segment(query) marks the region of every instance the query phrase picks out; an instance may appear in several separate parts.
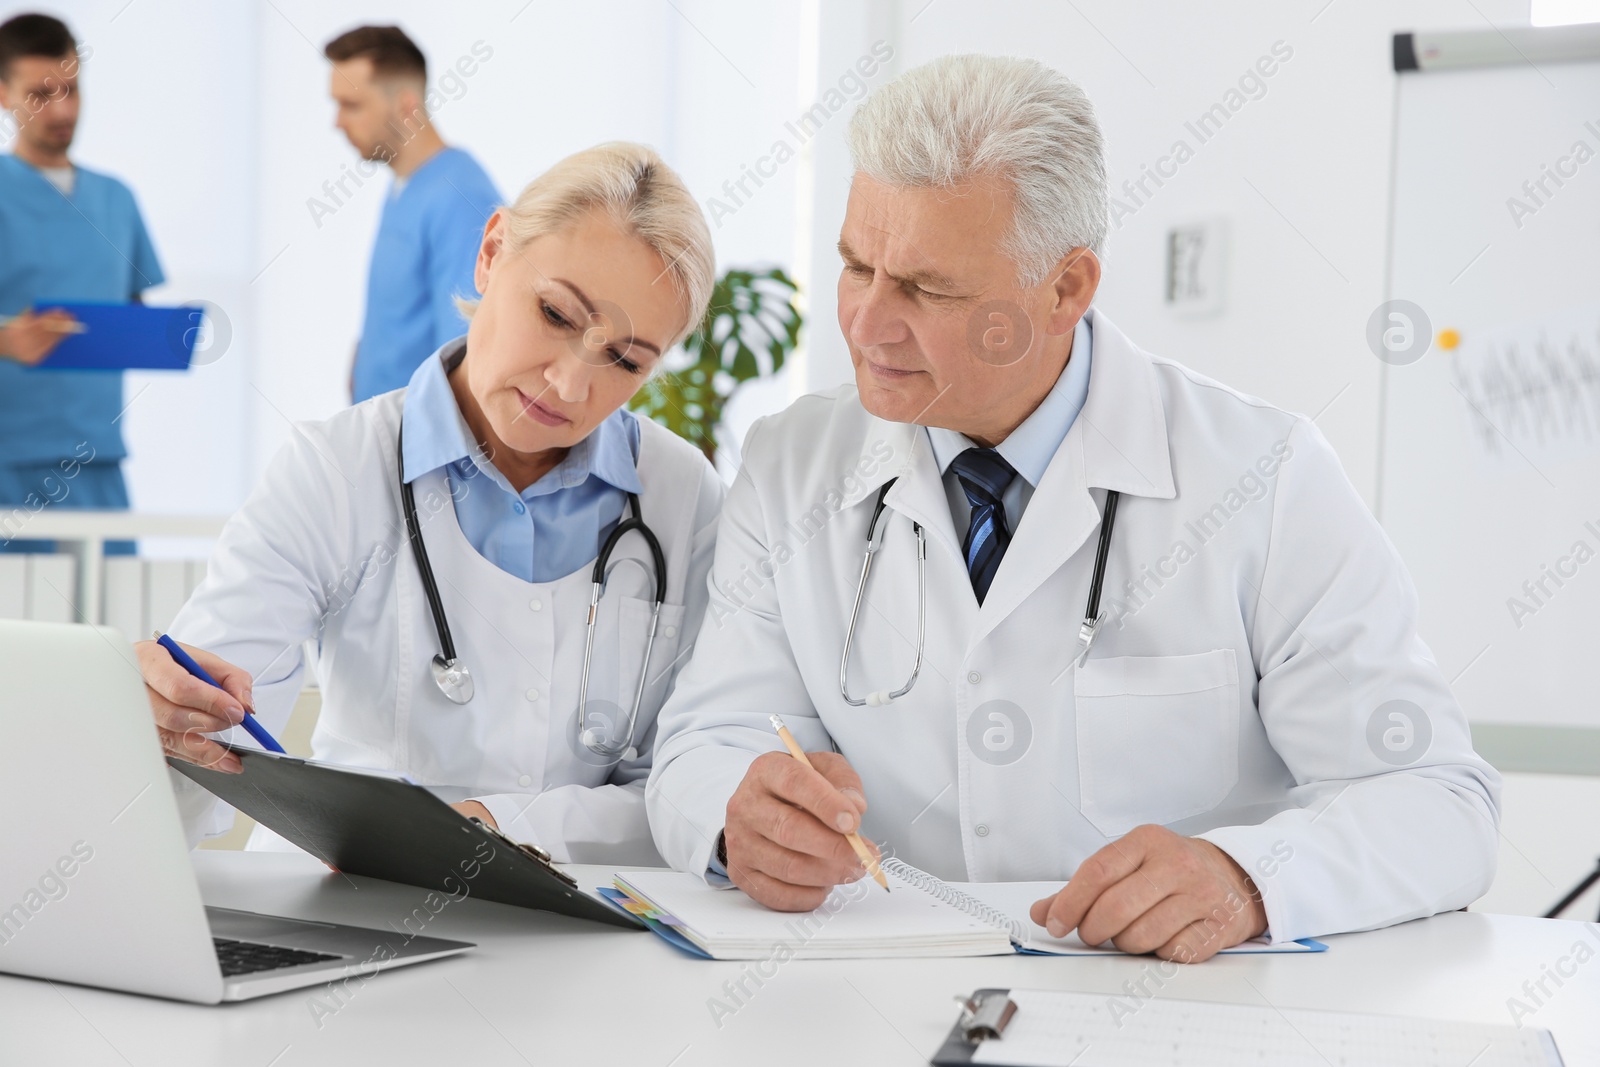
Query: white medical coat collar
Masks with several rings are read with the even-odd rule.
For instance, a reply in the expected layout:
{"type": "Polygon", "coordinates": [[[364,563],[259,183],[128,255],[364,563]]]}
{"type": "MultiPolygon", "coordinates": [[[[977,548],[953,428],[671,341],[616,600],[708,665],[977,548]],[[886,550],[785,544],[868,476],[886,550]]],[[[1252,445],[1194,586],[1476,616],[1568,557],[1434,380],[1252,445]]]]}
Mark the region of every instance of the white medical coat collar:
{"type": "MultiPolygon", "coordinates": [[[[1072,453],[1080,454],[1085,488],[1115,489],[1124,494],[1170,500],[1175,496],[1165,410],[1150,356],[1138,347],[1095,306],[1085,312],[1094,336],[1094,351],[1087,399],[1039,484],[1051,481],[1050,471],[1070,462],[1072,453]]],[[[888,421],[871,415],[862,450],[863,468],[874,472],[857,482],[842,502],[846,508],[872,498],[891,478],[904,481],[931,476],[932,502],[949,511],[927,431],[922,426],[888,421]],[[886,447],[891,461],[880,461],[886,447]]]]}
{"type": "MultiPolygon", "coordinates": [[[[1087,401],[1046,470],[1016,530],[1009,553],[980,609],[974,598],[970,608],[977,613],[971,641],[978,643],[1086,543],[1100,521],[1100,509],[1089,489],[1114,489],[1126,495],[1165,499],[1175,498],[1165,409],[1150,356],[1138,348],[1097,309],[1091,308],[1094,350],[1087,401]]],[[[886,505],[923,526],[931,543],[941,543],[960,561],[961,532],[956,532],[943,481],[924,427],[871,418],[862,455],[881,457],[886,444],[892,457],[843,501],[844,507],[872,498],[890,478],[898,479],[885,498],[886,505]]]]}

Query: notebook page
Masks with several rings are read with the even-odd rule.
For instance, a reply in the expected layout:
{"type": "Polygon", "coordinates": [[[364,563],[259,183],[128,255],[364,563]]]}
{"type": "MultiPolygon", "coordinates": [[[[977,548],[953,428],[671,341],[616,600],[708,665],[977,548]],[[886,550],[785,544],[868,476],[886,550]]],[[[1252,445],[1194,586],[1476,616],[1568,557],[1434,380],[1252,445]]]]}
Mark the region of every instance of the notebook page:
{"type": "Polygon", "coordinates": [[[889,875],[891,893],[867,879],[834,889],[825,904],[809,914],[772,911],[740,891],[714,888],[694,874],[659,871],[618,871],[617,882],[626,891],[671,917],[671,924],[717,958],[766,958],[781,941],[797,956],[981,955],[1012,951],[1005,933],[889,875]]]}
{"type": "Polygon", "coordinates": [[[1368,1067],[1556,1067],[1561,1063],[1547,1030],[1324,1011],[1176,1000],[1163,997],[1141,1002],[1113,995],[1012,989],[1017,1012],[1001,1039],[983,1041],[973,1053],[972,1063],[1036,1067],[1092,1062],[1098,1067],[1229,1067],[1259,1063],[1282,1067],[1325,1067],[1329,1064],[1358,1064],[1368,1067]]]}
{"type": "MultiPolygon", "coordinates": [[[[1022,947],[1049,953],[1067,955],[1122,954],[1113,945],[1088,946],[1073,932],[1064,938],[1054,938],[1042,927],[1031,922],[1030,911],[1033,902],[1058,893],[1065,883],[1052,881],[1035,882],[949,883],[951,888],[964,893],[1004,913],[1022,924],[1027,934],[1022,947]]],[[[1313,951],[1295,941],[1276,945],[1257,939],[1223,952],[1295,953],[1313,951]]]]}

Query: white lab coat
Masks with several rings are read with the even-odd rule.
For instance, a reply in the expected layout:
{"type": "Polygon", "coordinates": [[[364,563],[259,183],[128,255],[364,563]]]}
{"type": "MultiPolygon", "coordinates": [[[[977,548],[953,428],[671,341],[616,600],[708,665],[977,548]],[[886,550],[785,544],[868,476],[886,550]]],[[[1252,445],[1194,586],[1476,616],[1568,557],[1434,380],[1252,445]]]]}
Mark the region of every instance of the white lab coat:
{"type": "Polygon", "coordinates": [[[694,657],[664,711],[648,800],[659,850],[676,868],[705,873],[730,797],[756,754],[780,748],[767,717],[779,712],[805,749],[837,748],[861,775],[869,805],[863,830],[896,856],[949,880],[1066,880],[1083,859],[1139,824],[1154,823],[1217,843],[1256,880],[1276,939],[1371,928],[1466,905],[1487,889],[1495,866],[1499,775],[1473,752],[1466,721],[1415,627],[1416,595],[1402,563],[1314,424],[1137,349],[1101,312],[1090,310],[1095,348],[1087,402],[1032,496],[983,606],[976,602],[926,430],[869,416],[852,386],[809,397],[751,428],[742,471],[724,507],[709,605],[694,657]],[[913,520],[927,530],[926,655],[914,690],[888,707],[848,707],[839,694],[840,659],[876,493],[890,479],[884,537],[861,612],[848,678],[851,696],[902,686],[913,665],[918,587],[913,520]],[[1105,619],[1085,666],[1072,669],[1107,489],[1121,491],[1104,590],[1105,619]]]}
{"type": "MultiPolygon", "coordinates": [[[[458,655],[473,673],[476,693],[464,707],[451,703],[439,692],[429,668],[439,645],[400,508],[396,442],[403,390],[374,398],[320,423],[302,423],[218,540],[206,577],[170,627],[179,640],[206,648],[251,672],[259,721],[275,735],[282,730],[305,677],[304,641],[319,641],[316,669],[323,704],[311,743],[314,759],[406,773],[449,800],[479,798],[507,834],[545,846],[555,858],[576,863],[658,863],[642,800],[657,712],[685,659],[706,602],[706,585],[723,487],[701,452],[648,419],[640,419],[641,509],[667,557],[668,588],[636,730],[638,756],[619,762],[594,755],[578,741],[576,710],[593,564],[554,582],[528,583],[497,568],[470,546],[459,526],[442,468],[414,483],[418,514],[458,655]]],[[[590,688],[590,725],[608,725],[629,709],[641,671],[653,594],[654,569],[642,538],[630,534],[617,543],[598,620],[590,688]]],[[[191,825],[223,815],[186,779],[174,775],[191,825]]],[[[258,833],[252,847],[274,847],[258,833]]],[[[255,744],[236,728],[240,743],[255,744]]]]}

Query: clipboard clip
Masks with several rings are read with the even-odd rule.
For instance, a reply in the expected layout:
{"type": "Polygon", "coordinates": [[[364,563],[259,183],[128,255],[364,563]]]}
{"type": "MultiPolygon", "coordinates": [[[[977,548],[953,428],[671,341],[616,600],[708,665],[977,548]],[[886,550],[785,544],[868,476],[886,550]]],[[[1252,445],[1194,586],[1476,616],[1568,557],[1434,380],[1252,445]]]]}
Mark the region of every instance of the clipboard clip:
{"type": "Polygon", "coordinates": [[[1007,991],[996,989],[976,990],[970,997],[961,1000],[963,1011],[956,1028],[968,1043],[975,1044],[988,1039],[1000,1039],[1017,1010],[1017,1005],[1010,998],[1007,991]]]}
{"type": "Polygon", "coordinates": [[[556,865],[548,851],[533,843],[517,841],[511,838],[497,828],[474,816],[470,820],[486,833],[500,843],[531,858],[571,887],[576,888],[578,883],[576,879],[556,865]]]}

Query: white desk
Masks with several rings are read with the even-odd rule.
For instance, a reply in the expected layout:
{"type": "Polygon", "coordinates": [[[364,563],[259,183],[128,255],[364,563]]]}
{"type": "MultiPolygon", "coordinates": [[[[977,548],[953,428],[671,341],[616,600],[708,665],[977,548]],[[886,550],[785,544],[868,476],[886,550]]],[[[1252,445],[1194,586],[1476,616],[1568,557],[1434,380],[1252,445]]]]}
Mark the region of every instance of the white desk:
{"type": "MultiPolygon", "coordinates": [[[[954,995],[982,986],[1024,986],[1113,993],[1161,965],[1156,959],[999,957],[904,961],[790,961],[772,977],[718,1026],[709,1004],[751,965],[691,960],[647,933],[601,927],[539,912],[470,900],[445,906],[420,932],[478,943],[468,955],[398,970],[350,986],[341,1008],[325,986],[213,1009],[0,975],[0,1064],[144,1065],[471,1064],[475,1067],[597,1063],[659,1067],[713,1064],[925,1064],[955,1018],[954,995]],[[312,1007],[317,998],[334,1011],[318,1020],[312,1007]]],[[[1568,1065],[1600,1063],[1600,930],[1594,924],[1455,912],[1375,933],[1331,937],[1329,953],[1312,956],[1233,956],[1182,969],[1156,995],[1509,1023],[1508,1002],[1584,941],[1595,952],[1539,1009],[1527,1022],[1553,1031],[1568,1065]]],[[[208,904],[375,926],[400,923],[425,898],[424,890],[333,874],[305,855],[204,851],[193,854],[208,904]]],[[[608,870],[576,867],[580,881],[607,882],[608,870]]]]}

